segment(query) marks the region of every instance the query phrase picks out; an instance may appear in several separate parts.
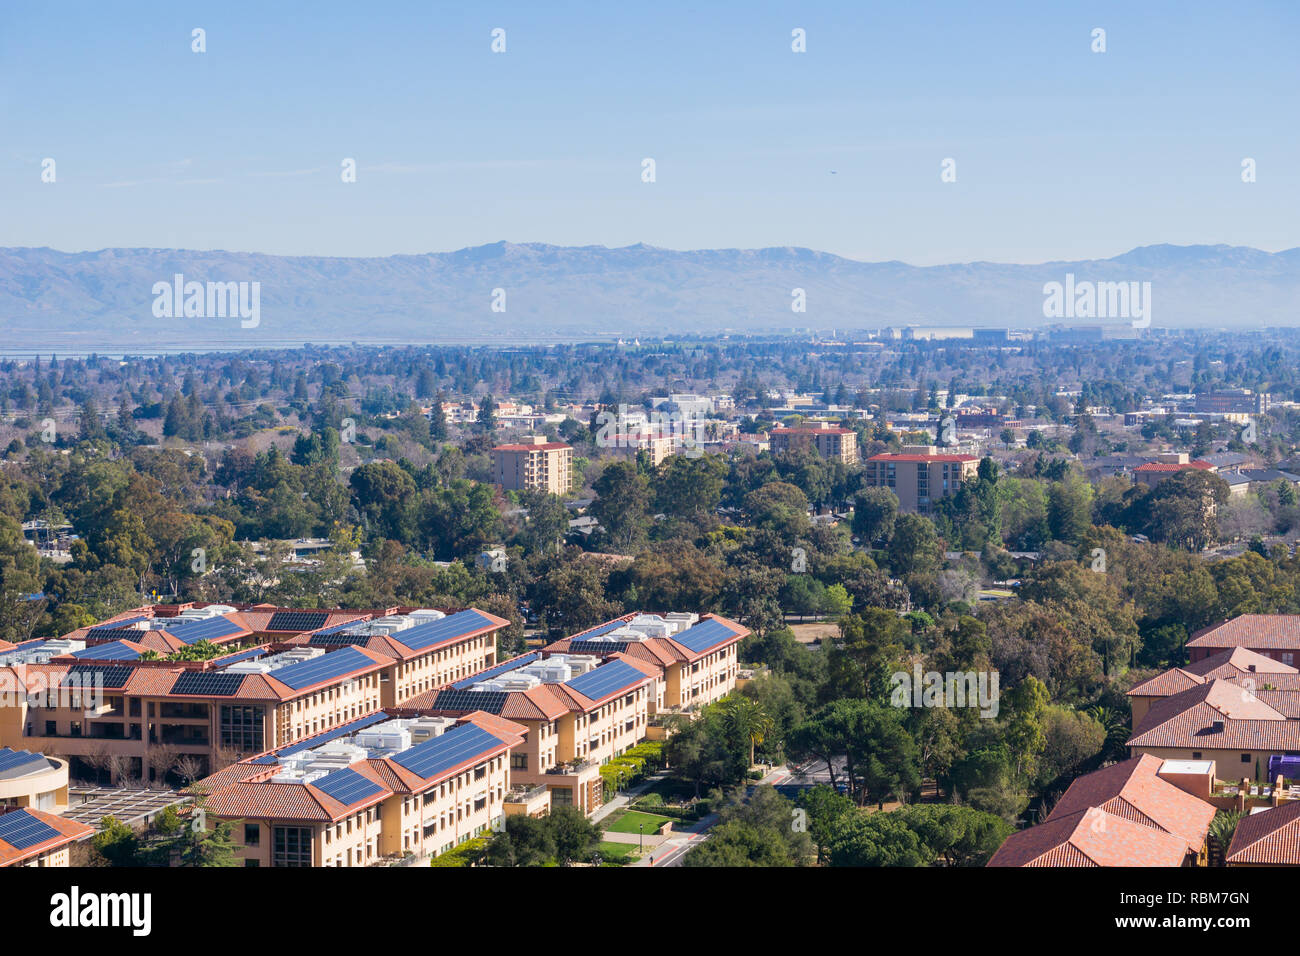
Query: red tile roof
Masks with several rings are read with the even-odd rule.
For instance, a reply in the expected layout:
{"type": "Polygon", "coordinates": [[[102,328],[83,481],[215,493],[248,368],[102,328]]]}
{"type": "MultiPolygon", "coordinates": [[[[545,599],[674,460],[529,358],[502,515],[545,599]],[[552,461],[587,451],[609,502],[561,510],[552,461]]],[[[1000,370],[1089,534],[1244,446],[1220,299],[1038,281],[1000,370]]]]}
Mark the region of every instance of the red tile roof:
{"type": "Polygon", "coordinates": [[[1134,468],[1134,472],[1150,473],[1154,472],[1169,473],[1190,469],[1203,470],[1214,470],[1215,466],[1208,462],[1201,460],[1197,460],[1185,463],[1148,462],[1134,468]]]}
{"type": "Polygon", "coordinates": [[[1300,866],[1300,801],[1293,800],[1270,809],[1243,817],[1237,824],[1224,861],[1230,864],[1255,864],[1300,866]]]}
{"type": "Polygon", "coordinates": [[[1157,776],[1163,760],[1149,755],[1141,755],[1077,778],[1058,802],[1048,819],[1096,806],[1111,814],[1182,837],[1191,852],[1198,852],[1204,844],[1210,823],[1217,810],[1211,805],[1157,776]]]}
{"type": "Polygon", "coordinates": [[[988,862],[989,867],[1177,867],[1183,864],[1188,854],[1186,843],[1182,838],[1105,811],[1099,808],[1090,808],[1050,819],[1039,825],[1012,834],[988,862]]]}
{"type": "Polygon", "coordinates": [[[0,839],[0,867],[14,865],[48,851],[58,849],[70,843],[90,836],[95,832],[93,827],[46,812],[30,808],[24,808],[10,812],[26,815],[55,829],[59,835],[21,850],[0,839]]]}
{"type": "Polygon", "coordinates": [[[1300,615],[1268,614],[1248,614],[1198,630],[1187,643],[1188,648],[1210,647],[1215,648],[1241,647],[1300,651],[1300,615]]]}

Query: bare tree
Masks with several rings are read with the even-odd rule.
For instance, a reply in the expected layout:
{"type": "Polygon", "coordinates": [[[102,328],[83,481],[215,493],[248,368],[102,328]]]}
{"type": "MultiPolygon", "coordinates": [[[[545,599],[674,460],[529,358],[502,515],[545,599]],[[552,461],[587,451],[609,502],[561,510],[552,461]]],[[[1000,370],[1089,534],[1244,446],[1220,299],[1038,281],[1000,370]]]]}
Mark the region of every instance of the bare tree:
{"type": "Polygon", "coordinates": [[[186,786],[191,785],[203,775],[204,765],[202,759],[192,754],[184,754],[176,762],[174,768],[186,786]]]}
{"type": "Polygon", "coordinates": [[[168,772],[172,770],[182,755],[178,748],[168,745],[162,745],[148,749],[147,764],[155,781],[162,782],[168,772]]]}

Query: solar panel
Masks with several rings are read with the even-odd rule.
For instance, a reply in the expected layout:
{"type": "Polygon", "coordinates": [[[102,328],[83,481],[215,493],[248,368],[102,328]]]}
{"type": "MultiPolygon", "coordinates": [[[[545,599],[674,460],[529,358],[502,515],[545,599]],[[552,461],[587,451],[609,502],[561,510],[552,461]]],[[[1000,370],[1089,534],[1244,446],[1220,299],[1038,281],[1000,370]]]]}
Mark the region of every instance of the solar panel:
{"type": "Polygon", "coordinates": [[[171,689],[171,694],[203,696],[233,696],[238,692],[246,675],[237,673],[186,671],[179,675],[171,689]]]}
{"type": "Polygon", "coordinates": [[[687,648],[693,653],[699,653],[736,636],[736,632],[726,625],[719,621],[711,619],[703,621],[670,638],[687,648]]]}
{"type": "Polygon", "coordinates": [[[570,642],[568,652],[575,654],[591,654],[606,656],[625,651],[631,642],[623,641],[577,640],[570,642]]]}
{"type": "Polygon", "coordinates": [[[315,631],[315,635],[325,635],[347,630],[353,627],[365,619],[354,619],[315,631]]]}
{"type": "Polygon", "coordinates": [[[273,677],[291,688],[297,690],[339,677],[364,667],[376,665],[374,660],[352,647],[345,647],[316,658],[278,668],[269,672],[269,676],[273,677]]]}
{"type": "Polygon", "coordinates": [[[479,710],[494,714],[500,714],[509,696],[507,692],[493,691],[476,691],[464,689],[448,689],[440,692],[434,700],[433,710],[461,711],[465,712],[479,710]]]}
{"type": "Polygon", "coordinates": [[[389,714],[379,711],[326,732],[309,738],[296,744],[277,750],[274,757],[267,761],[261,757],[258,762],[274,762],[280,758],[289,756],[304,750],[311,749],[338,738],[349,736],[373,724],[386,720],[391,719],[389,714]]]}
{"type": "Polygon", "coordinates": [[[193,644],[201,640],[216,641],[221,639],[246,633],[247,629],[223,617],[204,620],[184,621],[166,628],[166,632],[186,644],[193,644]]]}
{"type": "Polygon", "coordinates": [[[19,810],[0,816],[0,840],[11,845],[16,849],[23,850],[60,836],[60,832],[25,810],[19,810]]]}
{"type": "Polygon", "coordinates": [[[82,687],[97,686],[105,688],[122,688],[133,672],[133,668],[125,666],[82,664],[70,665],[68,673],[63,682],[63,687],[72,684],[82,687]]]}
{"type": "Polygon", "coordinates": [[[131,618],[102,623],[91,627],[89,633],[94,634],[101,631],[121,629],[126,628],[130,625],[151,619],[146,616],[138,616],[131,618]]]}
{"type": "Polygon", "coordinates": [[[392,639],[413,650],[418,650],[449,641],[481,629],[492,626],[492,622],[481,613],[473,609],[468,609],[437,620],[391,634],[392,639]]]}
{"type": "Polygon", "coordinates": [[[344,768],[330,773],[311,783],[315,787],[346,806],[351,805],[381,792],[383,788],[371,780],[350,768],[344,768]]]}
{"type": "Polygon", "coordinates": [[[93,645],[125,639],[131,639],[141,636],[145,633],[137,629],[129,627],[119,628],[101,628],[87,633],[86,642],[93,645]]]}
{"type": "Polygon", "coordinates": [[[140,652],[119,640],[90,647],[81,651],[73,652],[72,657],[81,660],[134,660],[139,658],[140,652]]]}
{"type": "Polygon", "coordinates": [[[465,689],[478,682],[487,680],[531,663],[539,658],[539,654],[531,653],[513,658],[496,666],[453,683],[452,688],[459,690],[465,689]]]}
{"type": "Polygon", "coordinates": [[[472,724],[467,724],[449,730],[442,734],[396,755],[392,759],[401,766],[426,780],[488,751],[502,746],[501,740],[494,735],[472,724]]]}
{"type": "Polygon", "coordinates": [[[8,748],[0,748],[0,775],[27,765],[48,765],[48,761],[43,755],[21,750],[15,750],[8,748]]]}
{"type": "Polygon", "coordinates": [[[636,668],[622,660],[615,660],[600,666],[565,682],[566,686],[595,701],[599,701],[612,694],[646,679],[646,675],[636,668]]]}
{"type": "Polygon", "coordinates": [[[316,630],[324,626],[328,619],[330,613],[322,611],[279,611],[272,614],[266,630],[271,631],[294,631],[299,632],[316,630]]]}
{"type": "Polygon", "coordinates": [[[341,632],[330,633],[324,632],[318,632],[312,636],[308,642],[309,646],[334,646],[365,645],[370,639],[370,635],[341,632]]]}

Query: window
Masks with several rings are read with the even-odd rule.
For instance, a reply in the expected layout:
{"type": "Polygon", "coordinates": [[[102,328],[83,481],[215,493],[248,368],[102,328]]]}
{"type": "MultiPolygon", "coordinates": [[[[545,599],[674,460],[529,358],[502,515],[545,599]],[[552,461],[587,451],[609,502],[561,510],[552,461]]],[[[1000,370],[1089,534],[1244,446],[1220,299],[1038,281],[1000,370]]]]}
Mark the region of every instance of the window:
{"type": "Polygon", "coordinates": [[[246,859],[244,862],[245,867],[255,868],[260,866],[260,861],[255,859],[246,859]]]}
{"type": "Polygon", "coordinates": [[[512,770],[522,770],[526,771],[528,768],[528,758],[527,754],[512,754],[510,758],[510,766],[512,770]]]}
{"type": "Polygon", "coordinates": [[[1203,758],[1201,752],[1192,752],[1192,760],[1199,760],[1203,758]]]}
{"type": "Polygon", "coordinates": [[[1252,757],[1251,753],[1242,753],[1241,758],[1241,763],[1246,764],[1251,763],[1252,757]]]}
{"type": "Polygon", "coordinates": [[[263,720],[263,711],[261,707],[230,705],[221,705],[220,710],[220,738],[223,746],[244,753],[258,752],[264,749],[263,720]]]}
{"type": "Polygon", "coordinates": [[[278,867],[310,867],[312,858],[311,829],[306,827],[275,827],[272,865],[278,867]]]}
{"type": "Polygon", "coordinates": [[[246,824],[244,828],[244,843],[246,846],[255,847],[260,845],[260,824],[246,824]]]}

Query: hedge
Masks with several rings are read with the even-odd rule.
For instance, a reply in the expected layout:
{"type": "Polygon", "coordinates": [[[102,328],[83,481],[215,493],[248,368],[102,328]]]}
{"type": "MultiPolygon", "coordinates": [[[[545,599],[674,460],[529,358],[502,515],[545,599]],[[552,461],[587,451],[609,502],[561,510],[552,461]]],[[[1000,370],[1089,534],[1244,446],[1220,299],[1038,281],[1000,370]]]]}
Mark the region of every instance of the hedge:
{"type": "Polygon", "coordinates": [[[467,867],[479,861],[486,850],[489,837],[482,836],[470,839],[448,851],[433,858],[429,864],[434,867],[467,867]]]}

